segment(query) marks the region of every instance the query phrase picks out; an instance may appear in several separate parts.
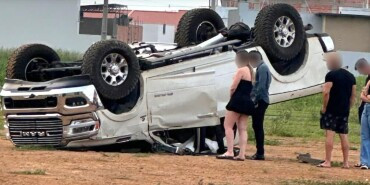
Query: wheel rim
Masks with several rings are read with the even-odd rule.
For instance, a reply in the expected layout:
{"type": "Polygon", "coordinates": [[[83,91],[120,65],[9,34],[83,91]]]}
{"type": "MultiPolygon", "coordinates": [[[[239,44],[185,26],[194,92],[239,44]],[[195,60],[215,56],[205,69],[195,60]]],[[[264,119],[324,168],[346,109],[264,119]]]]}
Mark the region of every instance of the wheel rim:
{"type": "Polygon", "coordinates": [[[199,43],[207,40],[217,35],[217,31],[216,27],[210,22],[208,21],[204,21],[197,27],[196,34],[196,39],[197,43],[199,43]]]}
{"type": "Polygon", "coordinates": [[[25,80],[29,80],[31,81],[38,78],[37,77],[41,78],[38,80],[42,80],[43,75],[42,74],[40,71],[39,76],[38,75],[30,74],[31,71],[44,69],[48,67],[49,63],[46,59],[38,57],[35,58],[31,59],[26,66],[25,71],[25,80]]]}
{"type": "Polygon", "coordinates": [[[101,65],[101,73],[102,77],[106,83],[112,86],[116,86],[120,85],[126,80],[128,73],[128,64],[124,57],[120,54],[116,53],[111,53],[104,58],[101,65]]]}
{"type": "Polygon", "coordinates": [[[289,17],[285,16],[280,16],[275,23],[274,28],[274,32],[275,40],[279,46],[280,46],[285,48],[291,46],[294,41],[295,37],[295,27],[294,23],[289,17]]]}

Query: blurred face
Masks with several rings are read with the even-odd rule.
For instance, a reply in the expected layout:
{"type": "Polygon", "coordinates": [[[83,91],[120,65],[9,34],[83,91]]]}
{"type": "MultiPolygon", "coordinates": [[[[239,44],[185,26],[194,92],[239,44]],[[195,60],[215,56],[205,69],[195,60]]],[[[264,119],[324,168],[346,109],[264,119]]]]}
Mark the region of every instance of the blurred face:
{"type": "Polygon", "coordinates": [[[326,56],[327,66],[329,70],[336,70],[340,68],[341,66],[341,60],[338,54],[334,53],[331,53],[326,56]]]}
{"type": "Polygon", "coordinates": [[[360,65],[362,66],[358,66],[357,71],[362,75],[368,75],[368,71],[370,71],[368,69],[370,66],[366,65],[360,65]]]}
{"type": "Polygon", "coordinates": [[[238,68],[244,67],[248,65],[249,64],[249,60],[241,57],[239,56],[237,56],[236,59],[236,64],[238,68]]]}

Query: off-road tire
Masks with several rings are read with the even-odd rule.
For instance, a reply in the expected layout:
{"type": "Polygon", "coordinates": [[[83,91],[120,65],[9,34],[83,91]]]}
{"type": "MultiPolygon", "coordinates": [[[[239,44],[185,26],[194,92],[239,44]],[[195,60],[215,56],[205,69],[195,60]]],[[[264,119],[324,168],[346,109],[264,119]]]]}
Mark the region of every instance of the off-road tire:
{"type": "Polygon", "coordinates": [[[105,41],[100,41],[94,44],[88,49],[84,55],[81,70],[83,74],[88,74],[90,77],[92,82],[95,86],[100,95],[107,99],[116,100],[123,98],[127,95],[134,90],[139,80],[140,74],[140,68],[137,57],[132,50],[127,44],[120,41],[114,40],[107,40],[105,41]],[[105,57],[111,53],[117,53],[121,55],[125,58],[128,66],[128,72],[127,77],[122,84],[115,86],[110,85],[105,82],[101,74],[101,65],[105,57]]]}
{"type": "Polygon", "coordinates": [[[213,25],[217,30],[218,31],[224,28],[225,28],[224,22],[223,21],[221,17],[214,11],[210,9],[206,9],[202,8],[204,9],[194,9],[187,12],[183,15],[179,22],[175,36],[175,41],[178,45],[180,47],[184,47],[198,44],[202,41],[197,41],[197,38],[196,31],[198,27],[202,22],[207,21],[213,24],[213,25]]]}
{"type": "Polygon", "coordinates": [[[26,74],[26,70],[27,66],[32,59],[37,58],[42,58],[48,62],[49,64],[55,61],[60,61],[60,59],[57,53],[51,48],[45,45],[39,44],[27,44],[29,45],[24,45],[18,48],[10,55],[7,66],[6,73],[6,77],[10,79],[16,79],[34,81],[42,81],[41,79],[35,80],[33,80],[27,79],[26,74]]]}
{"type": "Polygon", "coordinates": [[[306,36],[303,23],[301,18],[298,12],[295,8],[290,5],[286,4],[276,4],[264,7],[259,13],[255,22],[255,28],[254,32],[256,43],[262,47],[266,52],[269,56],[273,62],[281,60],[289,60],[293,58],[298,55],[301,50],[306,39],[306,36]],[[285,16],[290,18],[293,22],[295,27],[295,37],[293,43],[288,47],[283,47],[278,44],[275,40],[274,31],[273,32],[274,26],[277,20],[280,16],[285,16]]]}

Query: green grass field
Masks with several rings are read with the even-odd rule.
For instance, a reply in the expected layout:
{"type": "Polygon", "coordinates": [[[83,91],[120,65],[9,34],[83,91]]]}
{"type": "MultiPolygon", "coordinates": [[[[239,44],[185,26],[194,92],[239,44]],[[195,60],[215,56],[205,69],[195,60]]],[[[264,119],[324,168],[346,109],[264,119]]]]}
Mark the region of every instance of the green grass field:
{"type": "MultiPolygon", "coordinates": [[[[308,139],[323,139],[323,132],[319,127],[319,112],[321,108],[321,103],[322,99],[320,94],[272,105],[270,106],[266,114],[265,128],[267,136],[296,137],[308,139]]],[[[360,142],[360,129],[357,117],[357,108],[359,103],[358,101],[352,109],[350,117],[350,132],[349,137],[351,142],[357,144],[360,142]]],[[[7,60],[12,50],[12,49],[0,49],[0,85],[2,85],[4,81],[7,60]]],[[[68,52],[60,50],[56,50],[63,61],[70,61],[77,60],[82,58],[82,54],[75,52],[68,52]]],[[[358,89],[357,87],[358,93],[361,89],[365,79],[361,77],[357,78],[358,89]]],[[[249,126],[249,140],[253,142],[253,132],[250,123],[249,126]]],[[[275,140],[267,140],[267,144],[274,145],[279,145],[279,142],[275,140]]],[[[0,125],[0,129],[3,129],[2,125],[0,125]]]]}
{"type": "MultiPolygon", "coordinates": [[[[320,112],[322,104],[322,98],[321,94],[320,94],[310,96],[285,102],[280,103],[269,106],[269,107],[266,113],[265,122],[265,129],[266,135],[274,136],[289,137],[296,137],[308,139],[323,139],[324,133],[320,128],[319,125],[320,112]]],[[[351,143],[360,144],[360,126],[358,121],[357,112],[357,108],[360,103],[358,99],[355,106],[351,110],[349,126],[350,133],[349,134],[349,138],[351,143]]],[[[358,95],[361,90],[365,80],[366,79],[362,77],[357,77],[357,93],[358,95]]],[[[254,136],[250,123],[249,125],[249,140],[253,142],[254,136]]]]}

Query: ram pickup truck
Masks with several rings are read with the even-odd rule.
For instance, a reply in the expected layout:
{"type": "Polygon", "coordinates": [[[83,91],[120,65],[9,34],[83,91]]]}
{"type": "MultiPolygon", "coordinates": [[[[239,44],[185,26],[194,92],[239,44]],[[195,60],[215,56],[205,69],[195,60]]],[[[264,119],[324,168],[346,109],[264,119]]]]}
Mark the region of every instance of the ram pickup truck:
{"type": "Polygon", "coordinates": [[[90,147],[141,140],[175,153],[180,153],[189,148],[194,152],[199,152],[200,142],[205,140],[210,149],[216,138],[214,128],[221,124],[225,113],[225,106],[229,99],[229,90],[236,67],[234,62],[235,51],[242,50],[250,51],[255,50],[259,51],[272,74],[270,93],[271,103],[276,103],[314,94],[321,92],[327,70],[323,54],[334,50],[333,40],[326,34],[310,34],[306,33],[310,26],[304,26],[298,12],[291,6],[284,4],[275,4],[264,8],[258,15],[253,29],[243,23],[236,23],[227,29],[218,14],[209,9],[196,9],[189,11],[181,18],[175,37],[176,44],[142,43],[133,43],[129,45],[116,40],[101,41],[94,44],[88,49],[81,61],[61,62],[57,53],[47,46],[39,44],[31,44],[22,46],[15,51],[8,61],[6,80],[0,94],[5,122],[6,136],[15,146],[30,145],[50,145],[60,147],[90,147]]]}

